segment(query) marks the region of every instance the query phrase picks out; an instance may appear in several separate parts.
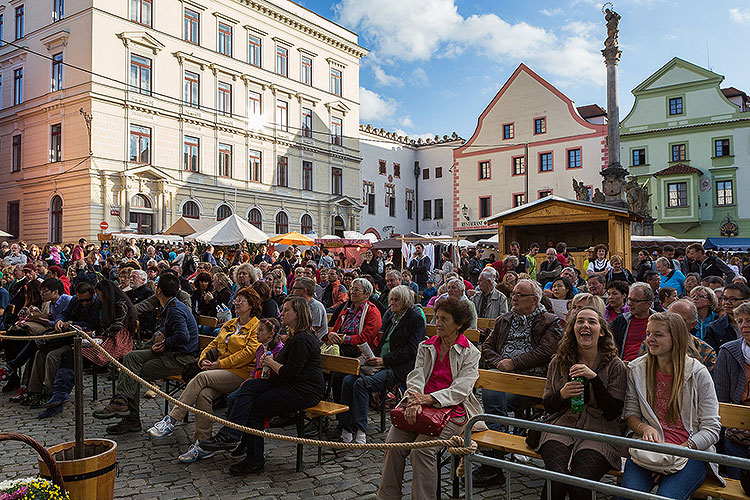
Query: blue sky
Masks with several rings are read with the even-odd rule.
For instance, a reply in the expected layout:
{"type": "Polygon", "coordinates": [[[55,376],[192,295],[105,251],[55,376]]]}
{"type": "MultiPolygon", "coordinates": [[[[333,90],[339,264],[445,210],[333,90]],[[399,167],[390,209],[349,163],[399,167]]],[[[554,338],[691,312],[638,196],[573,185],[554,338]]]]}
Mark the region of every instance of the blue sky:
{"type": "MultiPolygon", "coordinates": [[[[361,122],[408,134],[413,137],[449,134],[455,131],[465,138],[471,137],[479,115],[519,64],[523,62],[580,105],[606,103],[605,70],[600,52],[606,32],[600,3],[592,0],[540,1],[496,0],[297,0],[300,4],[359,34],[360,43],[372,52],[361,61],[360,75],[361,122]]],[[[625,118],[633,103],[631,90],[675,55],[725,76],[724,86],[734,86],[750,93],[750,66],[744,62],[750,41],[750,0],[683,0],[622,0],[614,4],[621,17],[619,42],[623,54],[620,66],[620,117],[625,118]]]]}

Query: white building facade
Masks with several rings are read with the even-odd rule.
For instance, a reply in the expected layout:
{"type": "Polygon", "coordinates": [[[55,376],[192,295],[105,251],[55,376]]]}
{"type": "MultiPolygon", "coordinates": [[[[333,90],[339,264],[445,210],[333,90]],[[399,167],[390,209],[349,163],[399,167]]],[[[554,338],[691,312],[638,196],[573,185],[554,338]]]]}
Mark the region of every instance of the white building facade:
{"type": "Polygon", "coordinates": [[[361,206],[359,163],[359,60],[366,55],[355,34],[289,1],[191,0],[132,0],[124,3],[99,0],[0,0],[4,45],[0,49],[0,216],[12,234],[31,242],[66,242],[95,235],[102,220],[113,230],[133,230],[143,233],[160,233],[181,216],[215,220],[237,213],[270,234],[292,231],[323,234],[358,228],[361,206]]]}

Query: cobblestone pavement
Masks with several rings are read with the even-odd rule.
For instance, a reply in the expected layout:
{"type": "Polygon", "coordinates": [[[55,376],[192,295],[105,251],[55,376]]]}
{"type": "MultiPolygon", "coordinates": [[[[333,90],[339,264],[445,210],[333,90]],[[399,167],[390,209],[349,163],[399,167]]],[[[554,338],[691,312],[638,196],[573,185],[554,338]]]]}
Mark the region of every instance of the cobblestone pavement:
{"type": "MultiPolygon", "coordinates": [[[[295,448],[293,444],[266,440],[266,473],[238,479],[229,475],[226,468],[233,462],[228,454],[217,453],[213,458],[187,465],[180,463],[176,457],[190,445],[193,427],[192,423],[180,425],[172,436],[153,443],[145,432],[112,437],[117,442],[119,470],[116,480],[115,497],[125,499],[171,500],[184,499],[242,499],[293,500],[307,498],[326,500],[373,499],[381,477],[382,451],[369,451],[358,460],[350,461],[324,454],[322,465],[316,466],[316,448],[305,447],[303,472],[295,472],[295,448]]],[[[10,403],[6,393],[0,396],[0,430],[28,434],[46,446],[74,440],[73,405],[68,403],[63,413],[50,419],[39,420],[35,417],[42,410],[33,410],[10,403]]],[[[35,474],[37,470],[35,453],[28,446],[14,442],[0,443],[0,479],[11,479],[35,474]]],[[[91,375],[85,375],[85,433],[88,438],[107,437],[104,428],[112,422],[95,420],[91,416],[92,411],[107,402],[112,392],[104,374],[99,377],[99,402],[92,402],[91,375]]],[[[514,475],[511,484],[511,498],[516,499],[539,499],[542,480],[514,475]]],[[[142,421],[145,429],[163,416],[163,400],[143,398],[142,403],[142,421]]],[[[372,442],[384,442],[385,433],[379,433],[379,415],[371,409],[368,439],[372,442]]],[[[505,497],[505,488],[477,489],[474,496],[480,499],[505,497]]],[[[450,498],[450,477],[446,466],[443,470],[442,498],[450,498]]],[[[410,498],[411,470],[407,465],[404,492],[404,498],[410,498]]],[[[291,426],[280,431],[291,435],[295,431],[291,426]]]]}

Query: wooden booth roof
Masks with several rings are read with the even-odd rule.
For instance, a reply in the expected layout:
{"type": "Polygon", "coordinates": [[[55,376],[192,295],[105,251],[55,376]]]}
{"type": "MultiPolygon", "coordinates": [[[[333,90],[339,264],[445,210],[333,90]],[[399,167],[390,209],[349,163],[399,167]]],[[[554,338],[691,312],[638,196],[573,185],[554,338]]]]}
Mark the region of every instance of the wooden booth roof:
{"type": "Polygon", "coordinates": [[[627,209],[577,200],[572,200],[552,195],[505,211],[485,219],[488,224],[496,224],[510,226],[536,224],[563,224],[580,222],[603,221],[614,218],[627,219],[636,222],[640,222],[642,218],[627,209]]]}

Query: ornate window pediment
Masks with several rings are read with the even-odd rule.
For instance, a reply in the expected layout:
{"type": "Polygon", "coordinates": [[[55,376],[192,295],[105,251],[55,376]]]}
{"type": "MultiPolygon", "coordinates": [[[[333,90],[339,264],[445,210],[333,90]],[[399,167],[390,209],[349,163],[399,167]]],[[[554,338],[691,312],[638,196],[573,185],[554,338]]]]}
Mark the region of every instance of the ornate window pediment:
{"type": "Polygon", "coordinates": [[[156,38],[144,31],[138,31],[136,32],[124,32],[117,35],[122,41],[127,48],[131,43],[148,49],[152,51],[155,56],[160,51],[165,48],[165,45],[158,41],[156,38]]]}
{"type": "Polygon", "coordinates": [[[46,47],[50,52],[54,51],[62,47],[67,46],[70,35],[69,31],[65,30],[61,30],[40,40],[46,47]]]}
{"type": "Polygon", "coordinates": [[[336,111],[341,112],[345,116],[351,109],[345,105],[342,101],[338,100],[328,103],[324,104],[329,111],[336,111]]]}

